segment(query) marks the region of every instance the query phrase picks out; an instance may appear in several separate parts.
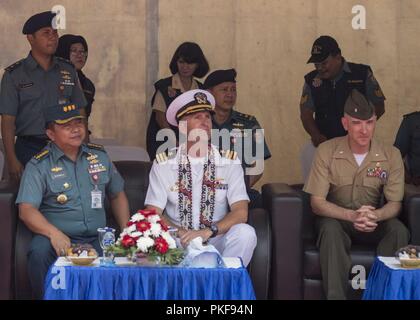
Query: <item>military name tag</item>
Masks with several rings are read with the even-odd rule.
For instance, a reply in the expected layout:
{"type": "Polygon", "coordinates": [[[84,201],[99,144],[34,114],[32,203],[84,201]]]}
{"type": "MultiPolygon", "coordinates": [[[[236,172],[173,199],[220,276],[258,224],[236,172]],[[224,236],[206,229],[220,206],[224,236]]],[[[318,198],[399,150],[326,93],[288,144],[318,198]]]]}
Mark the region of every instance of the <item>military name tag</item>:
{"type": "Polygon", "coordinates": [[[102,207],[102,192],[99,190],[95,190],[91,191],[91,208],[94,209],[101,209],[102,207]]]}
{"type": "Polygon", "coordinates": [[[35,84],[32,82],[28,83],[23,83],[19,84],[19,88],[22,89],[28,88],[33,86],[35,84]]]}

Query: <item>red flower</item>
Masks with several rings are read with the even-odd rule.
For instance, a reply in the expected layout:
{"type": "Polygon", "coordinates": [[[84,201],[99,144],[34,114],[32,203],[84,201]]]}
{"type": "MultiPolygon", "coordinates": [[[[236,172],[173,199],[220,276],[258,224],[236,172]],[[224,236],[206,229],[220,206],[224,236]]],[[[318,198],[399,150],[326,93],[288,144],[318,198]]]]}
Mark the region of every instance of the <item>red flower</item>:
{"type": "Polygon", "coordinates": [[[143,232],[150,229],[151,224],[149,224],[151,223],[145,220],[142,220],[138,222],[137,221],[136,226],[138,231],[143,232]]]}
{"type": "Polygon", "coordinates": [[[134,224],[136,223],[132,221],[128,221],[127,226],[128,227],[129,227],[134,224]]]}
{"type": "Polygon", "coordinates": [[[168,226],[165,224],[166,223],[161,220],[159,220],[158,223],[160,224],[163,231],[168,231],[168,226]]]}
{"type": "Polygon", "coordinates": [[[137,244],[136,243],[135,239],[134,239],[128,235],[124,235],[123,239],[121,241],[123,247],[128,248],[133,246],[137,244]]]}
{"type": "Polygon", "coordinates": [[[156,215],[157,214],[155,210],[140,210],[137,212],[141,214],[146,218],[150,216],[156,215]]]}
{"type": "Polygon", "coordinates": [[[155,247],[156,251],[162,254],[164,254],[168,251],[169,247],[169,246],[167,242],[164,238],[160,237],[155,240],[155,247]]]}

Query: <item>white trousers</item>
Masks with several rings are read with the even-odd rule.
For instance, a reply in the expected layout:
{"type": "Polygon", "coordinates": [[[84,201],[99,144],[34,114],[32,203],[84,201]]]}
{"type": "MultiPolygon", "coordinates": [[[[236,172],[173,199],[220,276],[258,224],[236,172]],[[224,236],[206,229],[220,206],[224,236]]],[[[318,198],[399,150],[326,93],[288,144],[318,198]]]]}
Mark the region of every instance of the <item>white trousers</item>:
{"type": "Polygon", "coordinates": [[[227,233],[209,239],[209,244],[213,245],[221,254],[224,257],[240,257],[242,260],[245,267],[248,265],[252,257],[255,248],[257,243],[257,239],[255,231],[253,227],[249,225],[244,223],[240,223],[235,225],[231,227],[227,233]]]}

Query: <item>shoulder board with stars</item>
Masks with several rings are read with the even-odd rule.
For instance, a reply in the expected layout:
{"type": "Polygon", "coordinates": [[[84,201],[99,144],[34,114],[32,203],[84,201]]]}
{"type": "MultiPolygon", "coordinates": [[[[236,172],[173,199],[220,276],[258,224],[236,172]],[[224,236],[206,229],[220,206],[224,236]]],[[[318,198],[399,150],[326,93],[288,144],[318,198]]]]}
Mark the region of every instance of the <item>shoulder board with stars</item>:
{"type": "Polygon", "coordinates": [[[236,112],[235,116],[240,119],[242,120],[249,121],[254,121],[255,119],[255,117],[251,115],[243,113],[236,111],[236,112]]]}
{"type": "Polygon", "coordinates": [[[236,160],[237,158],[237,152],[232,150],[223,150],[220,152],[224,158],[231,160],[236,160]]]}
{"type": "Polygon", "coordinates": [[[91,143],[88,143],[87,145],[88,147],[93,149],[105,151],[105,149],[103,145],[91,143]]]}
{"type": "Polygon", "coordinates": [[[45,149],[43,150],[34,156],[33,158],[39,161],[45,158],[46,158],[49,153],[49,150],[47,149],[45,149]]]}
{"type": "Polygon", "coordinates": [[[56,56],[57,60],[63,62],[64,62],[72,66],[74,66],[72,62],[70,60],[60,57],[56,56]]]}
{"type": "Polygon", "coordinates": [[[402,117],[408,117],[412,115],[419,114],[420,114],[420,111],[416,111],[408,114],[406,114],[402,117]]]}
{"type": "Polygon", "coordinates": [[[157,154],[156,155],[156,161],[159,163],[163,163],[169,160],[169,159],[173,159],[176,155],[176,152],[172,151],[167,152],[169,153],[164,152],[157,154]]]}
{"type": "Polygon", "coordinates": [[[21,60],[20,60],[14,63],[6,68],[5,67],[5,71],[10,72],[11,72],[16,69],[16,68],[22,64],[23,59],[21,60]]]}

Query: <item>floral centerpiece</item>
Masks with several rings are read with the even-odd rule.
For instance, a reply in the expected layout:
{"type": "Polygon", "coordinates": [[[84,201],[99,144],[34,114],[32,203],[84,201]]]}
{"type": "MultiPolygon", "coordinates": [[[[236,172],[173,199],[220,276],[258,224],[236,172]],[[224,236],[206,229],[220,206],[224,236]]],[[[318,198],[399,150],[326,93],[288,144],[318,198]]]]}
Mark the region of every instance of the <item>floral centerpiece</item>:
{"type": "Polygon", "coordinates": [[[126,228],[122,231],[112,250],[115,255],[124,255],[135,260],[137,257],[146,257],[151,261],[157,262],[170,265],[179,264],[182,260],[184,256],[184,250],[176,248],[176,243],[170,233],[168,227],[155,210],[140,210],[133,215],[127,224],[126,228]]]}

